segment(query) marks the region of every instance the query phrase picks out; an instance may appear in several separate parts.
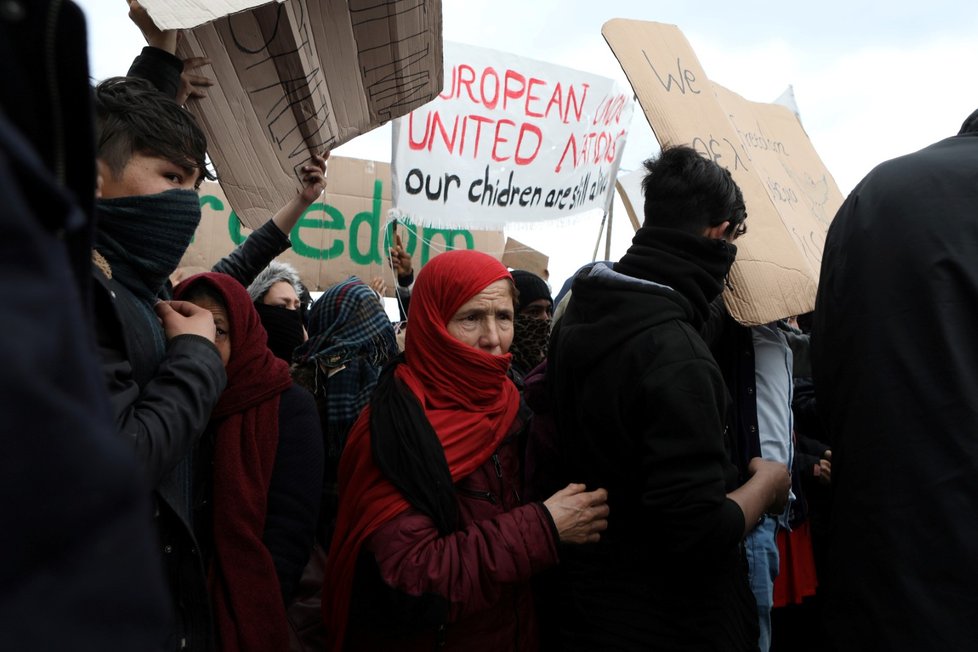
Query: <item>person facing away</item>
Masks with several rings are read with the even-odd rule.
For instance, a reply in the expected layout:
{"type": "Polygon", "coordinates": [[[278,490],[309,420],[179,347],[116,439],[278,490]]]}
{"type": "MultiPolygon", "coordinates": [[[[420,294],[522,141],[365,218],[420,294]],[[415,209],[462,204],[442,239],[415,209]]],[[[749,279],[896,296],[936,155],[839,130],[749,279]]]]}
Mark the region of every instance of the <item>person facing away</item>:
{"type": "Polygon", "coordinates": [[[506,268],[486,253],[459,250],[439,254],[420,271],[413,292],[405,353],[385,368],[370,402],[350,431],[339,467],[339,512],[328,560],[323,605],[331,650],[429,650],[438,645],[447,650],[533,650],[537,643],[530,577],[557,563],[557,543],[596,541],[607,524],[606,492],[572,484],[542,502],[522,504],[519,451],[523,425],[518,390],[508,375],[515,303],[513,282],[506,268]]]}
{"type": "Polygon", "coordinates": [[[877,166],[853,189],[834,218],[826,238],[812,332],[813,368],[819,413],[832,443],[832,522],[823,579],[828,635],[837,650],[974,650],[978,609],[978,478],[978,348],[974,327],[978,318],[978,110],[966,120],[959,134],[877,166]]]}
{"type": "Polygon", "coordinates": [[[189,278],[174,289],[175,298],[206,308],[213,316],[217,330],[216,344],[227,371],[228,384],[211,414],[210,422],[194,453],[194,505],[197,537],[207,568],[218,636],[218,650],[280,650],[288,648],[287,604],[291,602],[314,541],[323,475],[323,443],[312,395],[292,382],[287,363],[277,358],[266,345],[267,337],[248,292],[236,280],[224,274],[206,273],[189,278]]]}
{"type": "Polygon", "coordinates": [[[729,172],[686,146],[672,146],[646,162],[644,221],[626,255],[611,268],[601,263],[582,270],[574,280],[571,299],[552,336],[547,373],[557,425],[557,445],[562,474],[591,486],[606,486],[612,518],[599,543],[562,550],[551,618],[555,650],[757,650],[758,620],[745,569],[741,540],[765,512],[782,507],[788,495],[789,477],[785,465],[756,458],[750,461],[751,478],[739,488],[725,428],[728,397],[719,368],[699,333],[713,299],[720,294],[737,249],[731,242],[745,230],[746,211],[742,195],[729,172]]]}

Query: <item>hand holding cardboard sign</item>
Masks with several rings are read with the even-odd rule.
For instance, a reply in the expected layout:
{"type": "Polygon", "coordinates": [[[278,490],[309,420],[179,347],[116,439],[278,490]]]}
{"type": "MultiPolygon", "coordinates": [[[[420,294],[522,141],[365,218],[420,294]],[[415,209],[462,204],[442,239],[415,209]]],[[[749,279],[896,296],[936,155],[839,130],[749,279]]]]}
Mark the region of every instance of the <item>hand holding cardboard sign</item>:
{"type": "Polygon", "coordinates": [[[321,155],[313,155],[312,160],[312,164],[303,166],[302,171],[303,175],[302,180],[304,187],[301,194],[303,200],[310,204],[322,194],[326,186],[327,162],[329,155],[328,151],[321,155]]]}
{"type": "Polygon", "coordinates": [[[137,0],[127,0],[130,20],[140,29],[148,45],[161,49],[171,54],[175,54],[177,45],[178,30],[160,30],[146,11],[137,0]]]}
{"type": "Polygon", "coordinates": [[[289,235],[306,209],[323,193],[326,185],[326,169],[329,152],[325,152],[321,155],[312,155],[312,163],[301,167],[303,189],[274,215],[273,220],[278,227],[284,234],[289,235]]]}
{"type": "Polygon", "coordinates": [[[207,88],[213,86],[215,82],[210,77],[200,74],[194,74],[189,71],[210,63],[210,60],[204,57],[191,57],[183,60],[183,71],[180,77],[180,87],[176,96],[176,100],[182,107],[188,99],[201,99],[207,97],[207,88]]]}

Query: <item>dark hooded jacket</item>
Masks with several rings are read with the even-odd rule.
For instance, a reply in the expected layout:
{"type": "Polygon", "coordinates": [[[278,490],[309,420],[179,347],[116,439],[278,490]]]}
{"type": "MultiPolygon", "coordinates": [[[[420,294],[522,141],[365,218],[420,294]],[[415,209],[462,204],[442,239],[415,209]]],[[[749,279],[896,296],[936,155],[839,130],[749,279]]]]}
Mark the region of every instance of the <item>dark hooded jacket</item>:
{"type": "Polygon", "coordinates": [[[560,649],[756,650],[758,630],[755,606],[748,585],[740,544],[744,528],[743,513],[725,494],[736,486],[737,474],[725,442],[724,417],[728,401],[720,371],[698,332],[732,259],[724,244],[670,230],[642,228],[627,256],[611,270],[601,263],[575,277],[571,302],[553,334],[548,370],[558,427],[558,446],[564,480],[609,490],[610,525],[598,544],[563,549],[554,599],[560,649]]]}
{"type": "Polygon", "coordinates": [[[824,581],[831,633],[838,650],[973,650],[978,609],[978,459],[978,131],[940,141],[917,152],[880,164],[859,183],[841,207],[828,233],[823,258],[812,340],[818,408],[832,441],[833,524],[824,581]]]}

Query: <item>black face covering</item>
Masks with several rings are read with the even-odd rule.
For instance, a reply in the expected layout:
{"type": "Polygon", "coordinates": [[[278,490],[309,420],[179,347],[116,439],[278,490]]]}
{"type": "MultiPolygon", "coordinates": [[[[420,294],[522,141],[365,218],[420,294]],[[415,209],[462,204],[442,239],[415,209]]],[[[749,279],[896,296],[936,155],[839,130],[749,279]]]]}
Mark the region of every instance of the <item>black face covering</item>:
{"type": "Polygon", "coordinates": [[[175,270],[189,245],[200,221],[201,215],[198,194],[191,190],[176,189],[153,195],[132,196],[97,200],[96,209],[97,214],[95,248],[111,266],[112,277],[132,293],[137,299],[147,333],[152,333],[158,359],[165,352],[165,338],[153,307],[162,292],[170,274],[175,270]]]}
{"type": "Polygon", "coordinates": [[[615,271],[637,278],[670,285],[688,300],[696,313],[697,328],[709,315],[709,305],[723,290],[724,283],[736,256],[736,246],[726,241],[695,235],[672,229],[643,226],[636,234],[628,251],[614,267],[615,271]]]}
{"type": "Polygon", "coordinates": [[[255,306],[263,326],[268,334],[268,347],[275,356],[291,364],[294,350],[304,342],[304,335],[300,311],[290,310],[283,307],[256,303],[255,306]]]}
{"type": "Polygon", "coordinates": [[[178,189],[152,195],[134,196],[97,200],[97,223],[96,248],[111,265],[115,277],[138,297],[148,300],[155,300],[172,272],[177,268],[193,237],[201,218],[199,199],[196,191],[178,189]]]}

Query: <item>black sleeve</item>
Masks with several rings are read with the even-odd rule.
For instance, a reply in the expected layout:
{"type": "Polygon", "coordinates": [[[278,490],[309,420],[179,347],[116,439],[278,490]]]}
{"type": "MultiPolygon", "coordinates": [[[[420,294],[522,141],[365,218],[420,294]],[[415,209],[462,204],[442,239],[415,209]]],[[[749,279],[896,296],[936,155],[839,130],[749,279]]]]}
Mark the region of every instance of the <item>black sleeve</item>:
{"type": "Polygon", "coordinates": [[[263,541],[273,557],[284,600],[287,605],[295,591],[312,550],[321,498],[324,466],[324,447],[319,418],[313,396],[300,386],[294,385],[281,395],[279,410],[279,439],[268,498],[266,522],[263,541]]]}
{"type": "Polygon", "coordinates": [[[273,221],[269,220],[261,227],[249,235],[241,245],[213,266],[212,271],[227,274],[231,276],[247,288],[259,273],[279,255],[291,247],[291,243],[287,235],[283,233],[273,221]]]}
{"type": "Polygon", "coordinates": [[[118,432],[131,441],[151,487],[156,487],[164,475],[187,455],[208,423],[211,412],[226,384],[226,376],[220,356],[214,344],[205,338],[195,335],[181,335],[168,341],[166,354],[154,377],[141,389],[134,378],[132,367],[117,337],[111,337],[101,319],[98,327],[103,379],[107,386],[118,432]]]}
{"type": "MultiPolygon", "coordinates": [[[[3,416],[3,452],[0,456],[4,533],[0,540],[0,623],[4,650],[164,650],[169,604],[156,550],[148,492],[142,481],[130,448],[115,435],[107,396],[101,382],[93,334],[76,291],[63,233],[49,226],[82,219],[78,209],[72,207],[56,175],[44,168],[29,146],[0,112],[0,294],[4,298],[0,316],[0,412],[3,416]],[[99,618],[96,614],[115,614],[117,618],[99,618]]],[[[85,32],[79,15],[73,27],[85,32]]]]}
{"type": "Polygon", "coordinates": [[[180,86],[180,76],[183,71],[183,62],[175,56],[161,49],[149,46],[145,46],[141,52],[134,60],[127,74],[128,76],[141,78],[150,82],[162,93],[168,97],[175,99],[180,86]]]}

